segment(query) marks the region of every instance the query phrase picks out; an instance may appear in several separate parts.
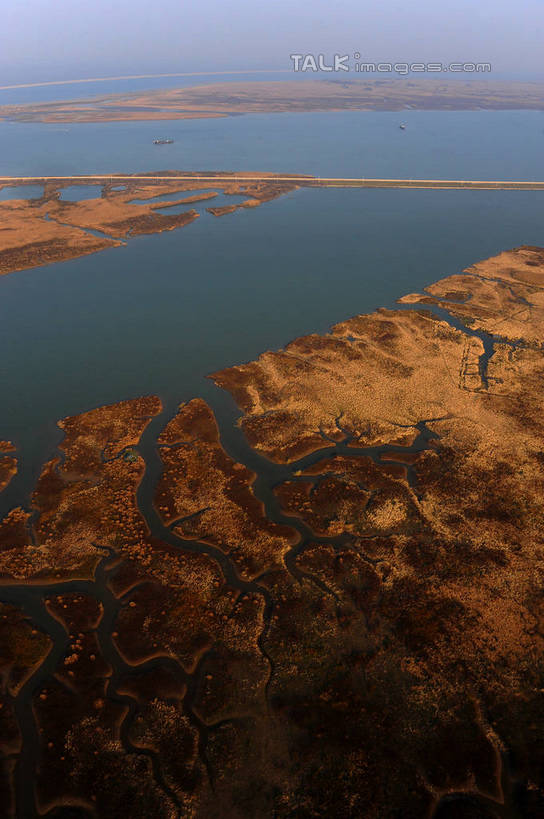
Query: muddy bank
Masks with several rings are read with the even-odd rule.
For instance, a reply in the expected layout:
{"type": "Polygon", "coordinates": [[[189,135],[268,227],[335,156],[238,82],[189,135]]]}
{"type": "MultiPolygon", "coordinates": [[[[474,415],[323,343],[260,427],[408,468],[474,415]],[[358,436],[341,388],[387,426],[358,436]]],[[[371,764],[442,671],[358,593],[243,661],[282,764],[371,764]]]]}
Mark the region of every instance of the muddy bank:
{"type": "Polygon", "coordinates": [[[296,183],[287,181],[275,182],[273,175],[260,181],[231,180],[228,172],[208,184],[201,180],[165,179],[160,181],[132,180],[128,174],[124,185],[90,180],[81,182],[92,190],[96,188],[96,198],[73,201],[61,199],[62,188],[70,187],[70,183],[46,181],[42,198],[25,198],[26,183],[9,183],[20,188],[21,198],[0,202],[0,217],[3,228],[0,234],[0,275],[75,258],[122,245],[135,236],[173,230],[189,225],[199,217],[199,213],[190,207],[181,213],[166,214],[159,211],[165,206],[161,198],[164,194],[181,193],[210,188],[210,192],[182,198],[176,204],[192,204],[216,195],[215,187],[226,195],[247,196],[242,202],[216,209],[224,213],[233,213],[240,208],[255,207],[296,188],[296,183]]]}
{"type": "Polygon", "coordinates": [[[208,396],[166,411],[153,395],[100,408],[60,421],[65,438],[39,477],[30,508],[13,509],[0,524],[1,595],[9,628],[2,629],[6,732],[2,797],[6,815],[28,816],[62,805],[81,814],[109,817],[128,810],[131,816],[400,816],[533,816],[544,810],[543,699],[544,454],[543,383],[544,251],[520,247],[403,299],[404,307],[342,321],[326,335],[301,338],[252,362],[214,374],[214,381],[232,392],[244,414],[235,430],[211,384],[208,396]]]}

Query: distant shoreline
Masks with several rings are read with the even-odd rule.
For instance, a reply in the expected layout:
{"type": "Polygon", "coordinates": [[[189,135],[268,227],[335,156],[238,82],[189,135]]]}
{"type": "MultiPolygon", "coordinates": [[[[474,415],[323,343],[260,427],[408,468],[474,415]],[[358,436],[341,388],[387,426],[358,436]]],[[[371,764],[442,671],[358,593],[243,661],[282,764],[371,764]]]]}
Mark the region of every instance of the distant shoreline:
{"type": "Polygon", "coordinates": [[[0,91],[45,87],[71,85],[80,84],[147,79],[153,79],[210,76],[243,75],[252,74],[264,74],[291,73],[289,69],[258,69],[254,70],[233,70],[198,72],[187,72],[123,75],[102,77],[84,78],[65,80],[57,80],[41,82],[22,83],[0,86],[0,91]]]}
{"type": "Polygon", "coordinates": [[[223,117],[236,114],[263,113],[290,113],[356,111],[461,110],[544,110],[544,83],[530,82],[469,81],[445,79],[377,79],[369,77],[364,79],[300,80],[231,82],[118,94],[107,94],[86,99],[3,105],[0,109],[0,119],[19,122],[73,123],[82,122],[151,121],[223,117]]]}

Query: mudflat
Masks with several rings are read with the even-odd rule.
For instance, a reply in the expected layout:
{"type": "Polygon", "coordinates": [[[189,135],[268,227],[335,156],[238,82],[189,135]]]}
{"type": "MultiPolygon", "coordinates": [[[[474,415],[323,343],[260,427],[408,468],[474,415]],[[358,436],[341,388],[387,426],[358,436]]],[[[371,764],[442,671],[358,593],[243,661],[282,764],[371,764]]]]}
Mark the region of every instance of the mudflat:
{"type": "Polygon", "coordinates": [[[53,638],[16,605],[0,608],[0,637],[8,663],[2,666],[6,736],[2,792],[7,816],[14,812],[11,783],[24,781],[42,814],[62,804],[103,816],[120,814],[128,803],[132,817],[162,817],[227,815],[291,817],[295,815],[393,817],[508,816],[522,805],[525,815],[540,815],[544,806],[542,726],[544,722],[544,420],[544,249],[521,246],[401,299],[402,308],[357,316],[334,326],[328,334],[303,337],[252,362],[215,373],[213,379],[233,394],[242,411],[241,425],[253,449],[278,465],[275,479],[259,474],[227,453],[213,409],[198,397],[166,419],[159,398],[148,395],[60,420],[64,436],[57,454],[44,465],[29,508],[16,507],[0,523],[0,583],[12,596],[31,587],[66,633],[47,668],[53,638]],[[28,697],[37,734],[17,720],[18,697],[28,697]],[[150,459],[160,466],[157,484],[145,481],[150,459]],[[36,735],[39,746],[36,763],[23,751],[36,735]],[[151,453],[142,439],[153,431],[151,453]]]}
{"type": "Polygon", "coordinates": [[[275,182],[273,174],[261,174],[261,180],[244,182],[242,174],[237,174],[237,181],[230,179],[233,174],[214,174],[213,181],[197,180],[169,179],[166,171],[164,180],[131,180],[130,175],[114,177],[116,182],[78,181],[78,185],[88,185],[96,188],[96,198],[74,201],[60,199],[62,190],[74,183],[58,181],[45,182],[43,196],[39,198],[24,198],[26,183],[15,182],[8,184],[21,190],[21,198],[0,202],[0,275],[38,266],[71,259],[121,245],[138,235],[159,233],[186,226],[199,218],[199,213],[189,205],[216,197],[219,190],[226,194],[248,196],[241,203],[206,209],[217,217],[243,208],[252,208],[296,188],[297,184],[289,181],[275,182]],[[190,207],[184,212],[171,214],[158,212],[163,209],[186,204],[190,207]],[[179,200],[161,201],[160,196],[180,192],[179,200]],[[204,190],[202,194],[187,197],[182,195],[193,190],[204,190]]]}
{"type": "Polygon", "coordinates": [[[22,122],[97,122],[207,118],[249,113],[294,112],[356,110],[398,111],[407,108],[423,110],[500,110],[517,109],[542,110],[544,106],[544,83],[501,82],[479,78],[472,81],[440,79],[417,80],[412,78],[378,79],[366,75],[363,79],[319,80],[297,80],[270,82],[227,82],[172,89],[155,90],[130,94],[105,95],[90,99],[0,106],[0,118],[22,122]]]}

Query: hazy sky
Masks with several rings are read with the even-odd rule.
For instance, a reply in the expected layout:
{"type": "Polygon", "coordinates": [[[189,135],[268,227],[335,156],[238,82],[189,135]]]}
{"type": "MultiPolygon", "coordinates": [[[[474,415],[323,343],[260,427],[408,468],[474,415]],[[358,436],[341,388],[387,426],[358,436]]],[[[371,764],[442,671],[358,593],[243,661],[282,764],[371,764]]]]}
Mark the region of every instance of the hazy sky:
{"type": "Polygon", "coordinates": [[[130,73],[266,68],[289,69],[291,53],[322,52],[328,54],[361,52],[370,59],[491,62],[496,73],[544,73],[544,0],[391,0],[267,0],[199,0],[193,3],[186,0],[0,0],[0,84],[130,73]]]}

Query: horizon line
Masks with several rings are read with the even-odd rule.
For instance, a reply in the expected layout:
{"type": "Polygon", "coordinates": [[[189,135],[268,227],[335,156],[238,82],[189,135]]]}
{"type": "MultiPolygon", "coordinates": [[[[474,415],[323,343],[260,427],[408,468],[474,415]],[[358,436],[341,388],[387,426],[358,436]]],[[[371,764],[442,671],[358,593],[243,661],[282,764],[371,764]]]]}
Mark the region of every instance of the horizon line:
{"type": "Polygon", "coordinates": [[[29,88],[66,85],[125,80],[185,77],[212,76],[251,74],[278,73],[291,73],[291,69],[257,69],[249,70],[233,70],[202,72],[183,72],[111,76],[104,77],[82,78],[77,79],[15,84],[0,86],[0,91],[29,88]]]}

